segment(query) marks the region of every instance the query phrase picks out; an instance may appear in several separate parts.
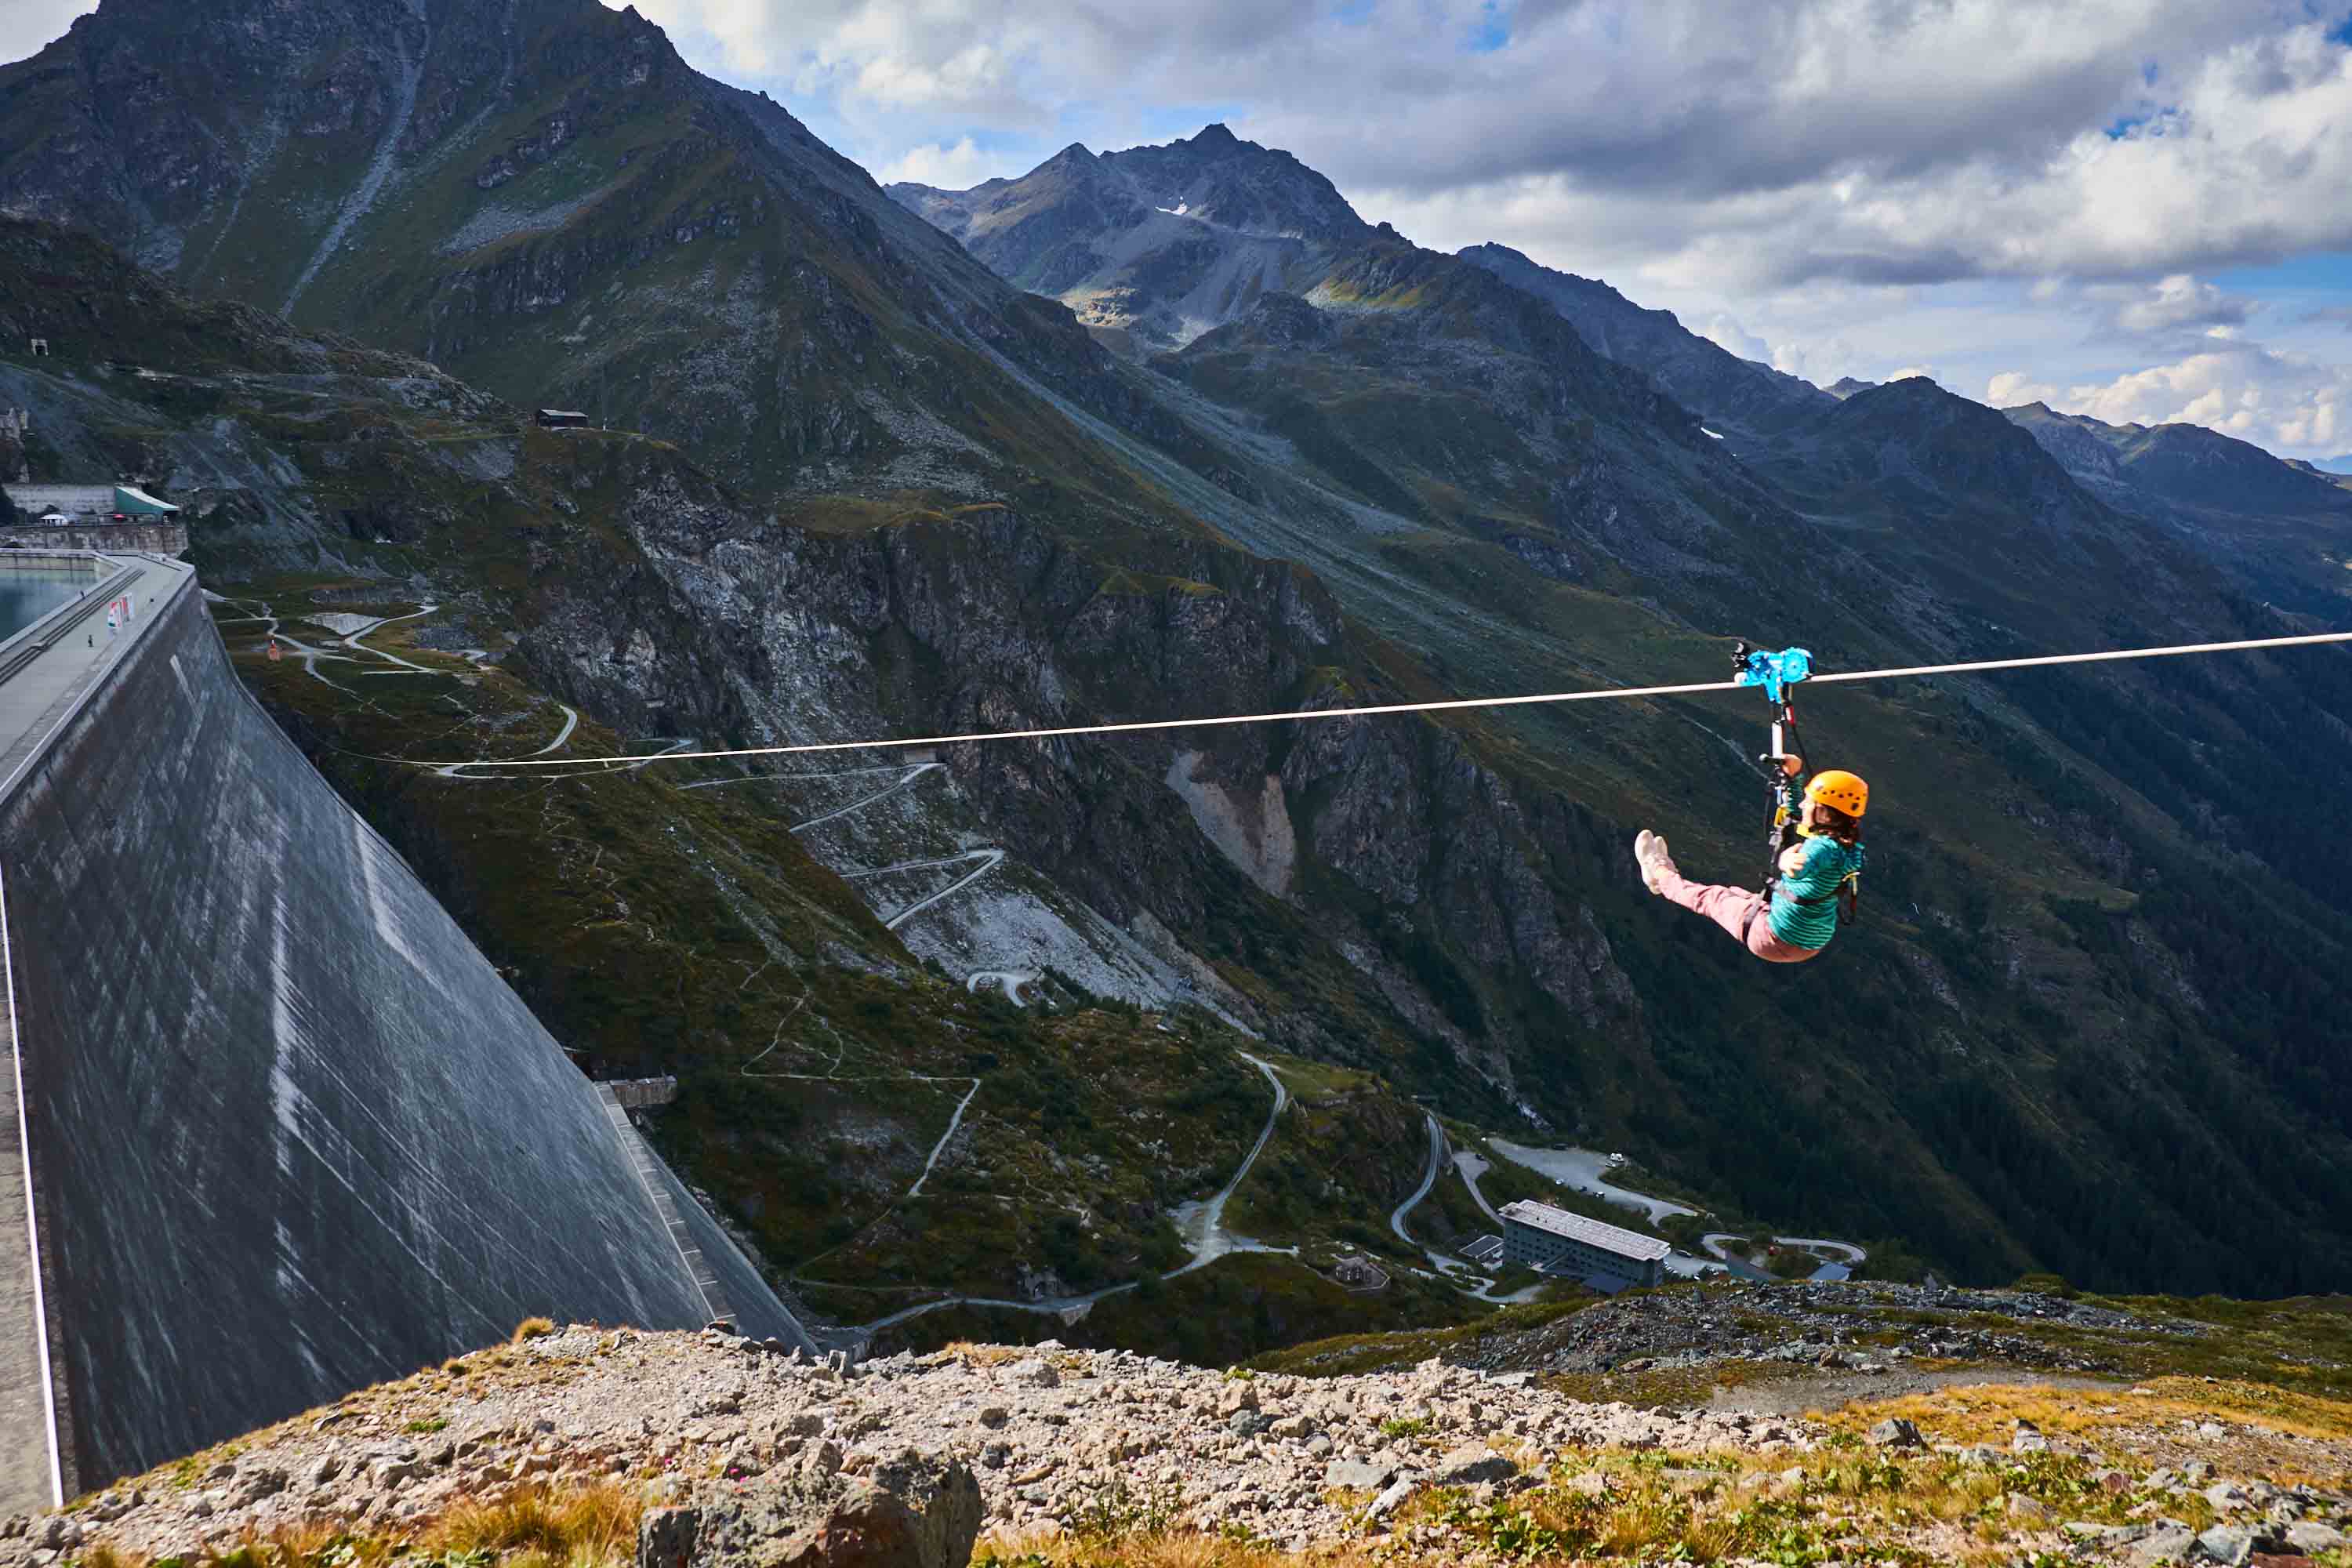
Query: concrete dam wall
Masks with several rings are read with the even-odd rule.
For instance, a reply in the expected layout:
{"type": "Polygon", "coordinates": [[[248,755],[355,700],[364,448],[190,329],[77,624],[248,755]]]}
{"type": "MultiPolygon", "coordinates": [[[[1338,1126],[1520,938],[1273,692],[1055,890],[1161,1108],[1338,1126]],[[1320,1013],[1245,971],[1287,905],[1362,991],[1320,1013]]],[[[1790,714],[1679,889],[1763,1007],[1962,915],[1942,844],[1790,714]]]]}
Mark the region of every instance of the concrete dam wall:
{"type": "Polygon", "coordinates": [[[242,689],[185,567],[148,562],[153,607],[108,658],[105,629],[60,639],[76,656],[106,661],[44,715],[49,731],[0,800],[0,843],[14,1060],[0,1065],[0,1511],[47,1503],[507,1335],[525,1317],[692,1328],[728,1310],[743,1332],[808,1342],[759,1275],[578,1070],[399,858],[348,807],[242,689]]]}

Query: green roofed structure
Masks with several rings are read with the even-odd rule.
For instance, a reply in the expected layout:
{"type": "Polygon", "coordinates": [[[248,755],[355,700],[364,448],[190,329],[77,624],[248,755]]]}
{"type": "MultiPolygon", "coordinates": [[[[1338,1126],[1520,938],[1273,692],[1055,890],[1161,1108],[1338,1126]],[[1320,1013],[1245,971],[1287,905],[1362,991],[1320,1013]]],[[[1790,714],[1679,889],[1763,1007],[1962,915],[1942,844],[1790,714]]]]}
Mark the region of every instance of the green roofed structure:
{"type": "Polygon", "coordinates": [[[177,517],[183,510],[131,485],[79,485],[10,484],[5,487],[8,498],[19,510],[37,515],[61,514],[79,522],[125,520],[161,520],[177,517]]]}

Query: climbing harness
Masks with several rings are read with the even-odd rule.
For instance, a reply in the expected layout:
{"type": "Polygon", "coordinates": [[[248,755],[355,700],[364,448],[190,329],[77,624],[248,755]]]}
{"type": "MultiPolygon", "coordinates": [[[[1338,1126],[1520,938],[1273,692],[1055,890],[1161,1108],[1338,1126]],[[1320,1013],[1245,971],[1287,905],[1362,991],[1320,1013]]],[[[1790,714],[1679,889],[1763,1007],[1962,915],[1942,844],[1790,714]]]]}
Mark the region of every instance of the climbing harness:
{"type": "Polygon", "coordinates": [[[1798,781],[1801,776],[1803,753],[1793,709],[1791,687],[1811,676],[1811,655],[1803,647],[1773,652],[1753,649],[1743,640],[1736,644],[1732,657],[1737,685],[1761,688],[1774,710],[1769,731],[1769,749],[1755,760],[1771,789],[1771,808],[1768,820],[1765,891],[1769,895],[1780,880],[1780,857],[1798,842],[1798,781]]]}
{"type": "MultiPolygon", "coordinates": [[[[1771,787],[1771,808],[1768,822],[1768,855],[1763,890],[1769,899],[1781,879],[1780,857],[1813,834],[1804,823],[1800,784],[1805,773],[1805,754],[1793,709],[1792,688],[1811,677],[1811,657],[1808,649],[1793,647],[1775,652],[1753,649],[1743,640],[1736,644],[1733,657],[1736,686],[1761,688],[1774,710],[1769,731],[1770,750],[1758,757],[1756,764],[1771,787]]],[[[1853,923],[1858,900],[1859,871],[1849,874],[1832,893],[1815,899],[1792,900],[1808,907],[1836,900],[1840,927],[1853,923]]]]}

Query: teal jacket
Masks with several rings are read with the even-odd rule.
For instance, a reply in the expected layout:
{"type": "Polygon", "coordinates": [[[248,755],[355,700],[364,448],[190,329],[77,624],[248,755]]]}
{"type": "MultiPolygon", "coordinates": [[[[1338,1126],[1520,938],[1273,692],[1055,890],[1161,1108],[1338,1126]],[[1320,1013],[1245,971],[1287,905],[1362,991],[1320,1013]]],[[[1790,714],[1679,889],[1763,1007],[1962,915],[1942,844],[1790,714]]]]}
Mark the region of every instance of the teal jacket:
{"type": "Polygon", "coordinates": [[[1806,855],[1796,875],[1781,877],[1775,885],[1769,913],[1771,934],[1792,946],[1816,950],[1826,946],[1837,930],[1837,889],[1847,876],[1861,871],[1865,857],[1860,844],[1849,848],[1832,837],[1819,836],[1801,841],[1806,855]]]}

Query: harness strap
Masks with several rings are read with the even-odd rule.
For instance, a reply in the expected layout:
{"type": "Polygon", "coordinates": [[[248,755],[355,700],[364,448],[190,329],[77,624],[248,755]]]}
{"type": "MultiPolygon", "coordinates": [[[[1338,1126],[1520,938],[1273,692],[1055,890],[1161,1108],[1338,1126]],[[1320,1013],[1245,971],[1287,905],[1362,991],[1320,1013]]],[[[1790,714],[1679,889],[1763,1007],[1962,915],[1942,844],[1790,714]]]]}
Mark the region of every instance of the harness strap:
{"type": "Polygon", "coordinates": [[[1804,899],[1791,899],[1790,902],[1808,907],[1812,907],[1845,900],[1852,894],[1858,894],[1858,879],[1860,872],[1850,872],[1831,893],[1815,898],[1804,899]]]}

